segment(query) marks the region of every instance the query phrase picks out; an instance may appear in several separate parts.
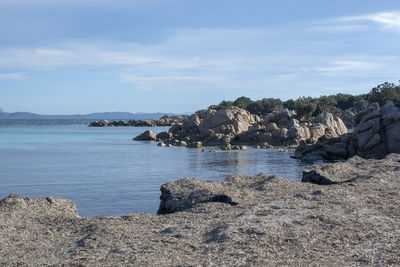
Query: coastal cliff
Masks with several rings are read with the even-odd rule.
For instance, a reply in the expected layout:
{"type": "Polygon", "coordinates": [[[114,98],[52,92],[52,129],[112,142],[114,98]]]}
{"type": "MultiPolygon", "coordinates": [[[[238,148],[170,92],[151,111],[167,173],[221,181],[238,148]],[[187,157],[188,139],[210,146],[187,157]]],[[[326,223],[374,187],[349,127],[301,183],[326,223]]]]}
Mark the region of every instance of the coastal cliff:
{"type": "Polygon", "coordinates": [[[159,216],[142,213],[113,217],[99,216],[88,218],[79,217],[72,201],[57,198],[33,199],[11,195],[0,202],[0,265],[23,266],[46,265],[96,266],[103,265],[168,266],[189,265],[255,265],[259,266],[274,265],[333,265],[337,266],[360,265],[400,265],[400,208],[400,155],[391,154],[382,160],[370,160],[354,157],[346,162],[318,165],[304,172],[302,183],[266,174],[251,176],[231,176],[220,182],[200,181],[196,179],[183,179],[163,185],[160,205],[159,216]]]}

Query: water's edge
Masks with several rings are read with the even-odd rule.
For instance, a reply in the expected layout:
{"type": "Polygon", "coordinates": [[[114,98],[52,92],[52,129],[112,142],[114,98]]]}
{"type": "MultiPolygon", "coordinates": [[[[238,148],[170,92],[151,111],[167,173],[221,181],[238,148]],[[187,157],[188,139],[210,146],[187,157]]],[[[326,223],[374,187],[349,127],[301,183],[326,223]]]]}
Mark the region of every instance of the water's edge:
{"type": "Polygon", "coordinates": [[[131,139],[147,129],[157,132],[165,131],[167,127],[143,128],[134,128],[130,127],[90,128],[83,124],[67,125],[9,125],[0,127],[0,163],[2,182],[0,190],[0,198],[4,198],[11,193],[36,198],[55,196],[74,200],[81,216],[85,217],[103,214],[113,216],[129,213],[144,212],[155,214],[159,206],[160,186],[165,183],[187,177],[193,177],[203,180],[219,181],[230,175],[242,174],[255,175],[262,172],[274,174],[294,180],[300,180],[303,169],[311,165],[290,158],[291,153],[272,150],[250,148],[245,151],[231,151],[203,152],[199,149],[193,149],[181,147],[158,147],[155,142],[136,142],[131,139]]]}

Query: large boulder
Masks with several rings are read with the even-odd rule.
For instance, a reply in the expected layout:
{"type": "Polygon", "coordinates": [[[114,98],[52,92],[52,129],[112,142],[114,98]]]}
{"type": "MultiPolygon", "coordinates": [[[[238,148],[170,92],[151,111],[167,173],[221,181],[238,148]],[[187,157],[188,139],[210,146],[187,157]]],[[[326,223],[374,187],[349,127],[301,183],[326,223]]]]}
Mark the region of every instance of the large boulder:
{"type": "Polygon", "coordinates": [[[385,130],[384,137],[382,138],[386,140],[387,150],[388,153],[400,153],[400,109],[391,101],[387,103],[382,107],[382,123],[385,130]]]}
{"type": "Polygon", "coordinates": [[[311,158],[317,155],[324,159],[330,160],[340,158],[347,158],[356,155],[366,158],[382,158],[391,153],[400,153],[400,109],[391,100],[381,108],[377,103],[373,103],[363,110],[357,113],[354,120],[356,124],[354,131],[350,134],[343,135],[339,138],[322,138],[314,145],[303,145],[298,148],[295,153],[295,157],[306,159],[311,158]]]}
{"type": "Polygon", "coordinates": [[[217,111],[212,109],[208,110],[199,111],[189,117],[180,124],[175,124],[169,129],[169,133],[171,133],[175,139],[185,141],[191,146],[197,142],[201,142],[202,146],[219,146],[224,143],[227,138],[228,142],[241,134],[253,131],[260,119],[258,116],[254,115],[243,109],[236,107],[230,107],[225,109],[217,111]]]}
{"type": "Polygon", "coordinates": [[[322,124],[317,124],[309,127],[310,137],[310,141],[311,139],[312,143],[316,142],[319,138],[325,135],[325,131],[326,127],[322,124]]]}
{"type": "Polygon", "coordinates": [[[324,135],[328,138],[331,138],[338,137],[346,133],[347,133],[347,128],[343,122],[340,118],[329,113],[324,112],[320,114],[314,119],[314,123],[325,126],[325,131],[324,135]]]}
{"type": "Polygon", "coordinates": [[[372,153],[375,154],[379,150],[379,154],[384,154],[385,148],[381,138],[381,112],[379,104],[373,103],[366,109],[357,114],[355,120],[357,124],[354,130],[355,138],[360,153],[366,156],[372,153]]]}
{"type": "Polygon", "coordinates": [[[279,129],[276,123],[272,122],[268,123],[265,127],[265,131],[268,132],[272,132],[278,130],[279,130],[279,129]]]}
{"type": "Polygon", "coordinates": [[[265,119],[265,123],[274,123],[280,128],[287,128],[290,126],[291,120],[294,115],[296,115],[296,112],[294,111],[290,111],[287,109],[285,109],[281,111],[275,111],[271,113],[268,114],[265,119]]]}
{"type": "Polygon", "coordinates": [[[156,134],[150,130],[148,130],[143,133],[135,137],[133,140],[138,141],[152,141],[156,140],[156,134]]]}
{"type": "Polygon", "coordinates": [[[156,137],[157,141],[158,139],[163,140],[168,140],[172,138],[173,137],[172,133],[168,132],[162,132],[156,135],[156,137]]]}
{"type": "Polygon", "coordinates": [[[348,129],[350,129],[354,128],[355,122],[355,116],[357,112],[356,112],[355,108],[349,108],[344,110],[343,110],[341,114],[341,118],[343,122],[348,129]]]}
{"type": "Polygon", "coordinates": [[[310,130],[308,127],[304,126],[294,126],[289,129],[289,137],[290,139],[301,140],[305,140],[310,138],[311,136],[310,130]]]}
{"type": "Polygon", "coordinates": [[[210,132],[211,129],[214,133],[227,134],[234,136],[244,132],[248,131],[249,127],[260,120],[260,118],[243,109],[236,107],[231,107],[226,109],[215,111],[211,110],[204,118],[199,125],[199,132],[200,136],[207,136],[210,132]]]}
{"type": "Polygon", "coordinates": [[[219,183],[199,181],[199,180],[192,178],[186,178],[173,182],[167,183],[161,186],[160,206],[159,207],[158,214],[166,214],[186,210],[201,203],[210,202],[222,202],[233,205],[238,204],[231,198],[235,197],[224,191],[223,184],[219,183]]]}

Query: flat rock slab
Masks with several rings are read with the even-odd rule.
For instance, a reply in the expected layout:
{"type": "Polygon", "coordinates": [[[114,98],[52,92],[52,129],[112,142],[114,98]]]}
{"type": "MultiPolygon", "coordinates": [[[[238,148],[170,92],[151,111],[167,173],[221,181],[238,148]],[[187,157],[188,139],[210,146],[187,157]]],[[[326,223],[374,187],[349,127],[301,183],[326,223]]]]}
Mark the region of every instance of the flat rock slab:
{"type": "Polygon", "coordinates": [[[362,180],[369,179],[373,177],[378,176],[382,173],[392,170],[393,171],[399,171],[400,156],[397,154],[391,154],[386,157],[386,160],[367,160],[357,156],[355,156],[346,161],[335,163],[337,164],[327,164],[315,165],[311,168],[303,171],[302,181],[323,185],[342,183],[356,183],[362,180]],[[361,170],[360,166],[366,166],[361,170]]]}
{"type": "Polygon", "coordinates": [[[186,179],[164,185],[165,193],[164,200],[175,199],[177,204],[186,203],[172,213],[158,216],[142,213],[113,217],[100,216],[80,219],[72,202],[56,198],[42,199],[23,198],[13,195],[0,202],[0,265],[36,266],[40,265],[97,266],[269,266],[285,265],[296,266],[355,266],[359,265],[400,266],[400,157],[393,154],[382,160],[363,160],[357,157],[347,162],[321,165],[312,169],[333,182],[329,185],[297,182],[265,174],[254,176],[232,176],[221,182],[211,182],[186,179]],[[227,199],[237,204],[228,203],[227,199]]]}

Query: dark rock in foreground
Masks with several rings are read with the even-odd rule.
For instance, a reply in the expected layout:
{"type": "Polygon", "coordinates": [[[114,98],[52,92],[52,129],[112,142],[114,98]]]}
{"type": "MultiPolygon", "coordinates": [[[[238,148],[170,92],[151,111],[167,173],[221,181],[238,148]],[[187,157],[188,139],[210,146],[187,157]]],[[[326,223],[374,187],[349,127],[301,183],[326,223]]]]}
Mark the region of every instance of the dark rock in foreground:
{"type": "MultiPolygon", "coordinates": [[[[99,216],[90,218],[79,218],[71,201],[56,198],[38,199],[21,198],[13,194],[0,202],[0,265],[25,266],[52,265],[85,266],[216,266],[353,266],[363,265],[376,266],[400,266],[400,155],[393,154],[382,160],[367,160],[356,157],[347,162],[320,165],[311,168],[317,176],[331,181],[330,185],[297,182],[265,174],[254,176],[232,176],[221,182],[211,182],[186,179],[164,185],[162,189],[162,200],[160,208],[171,214],[157,216],[143,213],[112,217],[99,216]]],[[[311,182],[320,183],[317,178],[311,182]]]]}

